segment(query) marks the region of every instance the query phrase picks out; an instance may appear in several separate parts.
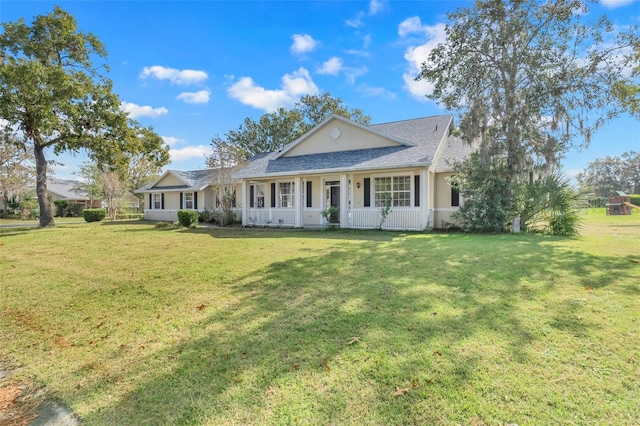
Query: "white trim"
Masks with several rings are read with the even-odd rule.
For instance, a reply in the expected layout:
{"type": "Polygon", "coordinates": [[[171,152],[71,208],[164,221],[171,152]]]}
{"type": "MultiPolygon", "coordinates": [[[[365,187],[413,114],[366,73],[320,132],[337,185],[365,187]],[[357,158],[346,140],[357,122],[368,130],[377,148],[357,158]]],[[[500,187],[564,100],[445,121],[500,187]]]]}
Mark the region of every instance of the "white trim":
{"type": "MultiPolygon", "coordinates": [[[[410,206],[391,206],[391,209],[402,209],[415,208],[415,173],[412,171],[403,172],[399,171],[401,172],[397,172],[386,174],[381,174],[379,173],[370,175],[371,179],[372,179],[370,191],[370,205],[374,208],[380,208],[380,206],[376,206],[375,199],[375,178],[398,177],[404,177],[409,176],[409,182],[410,186],[409,190],[410,194],[410,206]]],[[[391,184],[393,185],[393,179],[391,184]]],[[[393,193],[393,186],[392,190],[393,193]]]]}
{"type": "Polygon", "coordinates": [[[290,176],[309,175],[334,175],[344,173],[348,173],[365,172],[373,170],[402,169],[410,169],[430,167],[431,163],[422,162],[424,163],[407,163],[372,167],[370,166],[365,166],[344,168],[304,170],[299,170],[281,173],[269,173],[257,175],[250,175],[241,177],[238,179],[257,180],[272,180],[280,178],[285,178],[290,176]]]}

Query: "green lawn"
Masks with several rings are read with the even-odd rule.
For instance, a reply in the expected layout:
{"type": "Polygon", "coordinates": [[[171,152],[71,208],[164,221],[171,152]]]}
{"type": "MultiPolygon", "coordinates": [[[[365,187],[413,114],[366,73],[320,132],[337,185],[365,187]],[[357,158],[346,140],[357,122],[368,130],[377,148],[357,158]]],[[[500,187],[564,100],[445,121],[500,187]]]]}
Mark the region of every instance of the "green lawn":
{"type": "Polygon", "coordinates": [[[277,230],[157,229],[147,222],[126,222],[61,225],[53,229],[0,230],[0,358],[18,368],[14,381],[32,381],[44,387],[49,396],[71,407],[87,425],[162,424],[208,425],[229,424],[453,424],[476,425],[638,424],[640,415],[640,215],[604,217],[603,209],[587,213],[583,235],[575,239],[530,235],[469,235],[463,234],[277,230]]]}

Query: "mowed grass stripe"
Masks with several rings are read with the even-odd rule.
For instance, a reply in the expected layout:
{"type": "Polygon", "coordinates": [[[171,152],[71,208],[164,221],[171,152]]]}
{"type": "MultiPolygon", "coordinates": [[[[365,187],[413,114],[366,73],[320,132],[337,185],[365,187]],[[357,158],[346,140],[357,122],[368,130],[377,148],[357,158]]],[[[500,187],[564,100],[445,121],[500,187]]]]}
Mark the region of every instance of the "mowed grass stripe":
{"type": "Polygon", "coordinates": [[[20,368],[13,380],[35,379],[52,396],[70,406],[88,424],[559,424],[632,424],[640,418],[640,339],[636,318],[640,308],[640,216],[608,217],[590,210],[582,237],[559,238],[531,235],[484,235],[335,231],[208,229],[157,229],[145,222],[65,225],[49,230],[0,230],[0,272],[2,276],[0,306],[0,356],[20,368]]]}

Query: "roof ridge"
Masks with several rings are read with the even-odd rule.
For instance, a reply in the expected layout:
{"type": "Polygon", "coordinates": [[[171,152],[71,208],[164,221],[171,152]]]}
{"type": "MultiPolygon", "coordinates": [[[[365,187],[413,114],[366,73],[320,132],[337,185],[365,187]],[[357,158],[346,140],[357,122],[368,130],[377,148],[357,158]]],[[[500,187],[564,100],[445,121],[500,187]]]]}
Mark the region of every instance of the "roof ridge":
{"type": "Polygon", "coordinates": [[[412,118],[413,119],[398,120],[387,122],[372,124],[369,126],[375,126],[388,124],[399,123],[404,122],[421,120],[430,118],[449,117],[453,116],[453,114],[449,113],[447,114],[443,114],[428,116],[412,118]]]}

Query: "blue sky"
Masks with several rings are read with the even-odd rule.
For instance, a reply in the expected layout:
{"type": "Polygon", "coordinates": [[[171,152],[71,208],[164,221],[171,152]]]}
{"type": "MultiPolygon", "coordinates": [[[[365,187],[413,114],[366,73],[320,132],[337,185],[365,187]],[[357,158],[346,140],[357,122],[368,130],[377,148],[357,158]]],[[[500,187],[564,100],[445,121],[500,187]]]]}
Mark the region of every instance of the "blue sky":
{"type": "MultiPolygon", "coordinates": [[[[0,21],[8,22],[23,18],[29,24],[34,16],[50,12],[56,3],[75,17],[82,31],[95,33],[106,46],[111,79],[125,109],[142,124],[151,126],[171,145],[171,169],[191,170],[204,168],[204,157],[209,151],[212,137],[238,127],[246,116],[255,119],[279,106],[292,106],[302,95],[327,92],[342,99],[350,108],[360,108],[377,123],[448,113],[423,96],[428,89],[425,83],[414,83],[413,79],[431,47],[442,41],[447,12],[471,3],[462,1],[230,1],[44,1],[0,0],[0,21]]],[[[640,149],[640,121],[624,115],[610,122],[596,133],[588,150],[570,152],[563,162],[565,174],[572,176],[596,158],[640,149]]],[[[618,28],[640,23],[640,1],[608,0],[594,4],[590,13],[596,16],[606,14],[618,28]]],[[[74,174],[86,157],[81,153],[56,158],[62,165],[54,166],[55,178],[78,179],[74,174]]]]}

